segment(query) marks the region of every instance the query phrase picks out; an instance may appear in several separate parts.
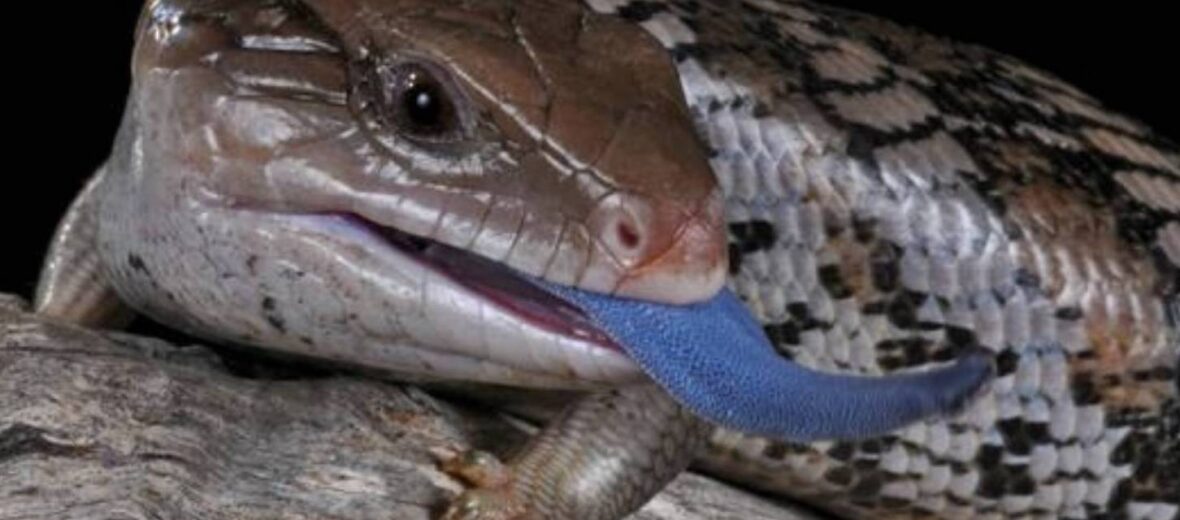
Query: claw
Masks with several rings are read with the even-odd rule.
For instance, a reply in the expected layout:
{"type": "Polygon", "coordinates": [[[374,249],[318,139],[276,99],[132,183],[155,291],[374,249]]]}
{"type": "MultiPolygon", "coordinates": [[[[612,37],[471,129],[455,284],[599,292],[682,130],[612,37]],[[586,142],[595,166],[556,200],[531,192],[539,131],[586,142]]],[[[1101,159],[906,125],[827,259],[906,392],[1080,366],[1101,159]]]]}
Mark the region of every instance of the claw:
{"type": "Polygon", "coordinates": [[[538,518],[529,512],[522,499],[510,488],[479,488],[466,491],[454,499],[439,520],[530,520],[538,518]]]}
{"type": "Polygon", "coordinates": [[[439,461],[439,466],[442,471],[474,487],[463,492],[450,503],[440,520],[530,520],[537,517],[530,512],[514,487],[512,470],[492,454],[477,450],[462,451],[449,448],[436,448],[431,452],[439,461]]]}
{"type": "Polygon", "coordinates": [[[510,486],[512,479],[512,471],[495,456],[487,452],[476,450],[469,450],[458,452],[445,450],[433,450],[440,462],[439,466],[442,471],[475,487],[482,488],[497,488],[510,486]]]}

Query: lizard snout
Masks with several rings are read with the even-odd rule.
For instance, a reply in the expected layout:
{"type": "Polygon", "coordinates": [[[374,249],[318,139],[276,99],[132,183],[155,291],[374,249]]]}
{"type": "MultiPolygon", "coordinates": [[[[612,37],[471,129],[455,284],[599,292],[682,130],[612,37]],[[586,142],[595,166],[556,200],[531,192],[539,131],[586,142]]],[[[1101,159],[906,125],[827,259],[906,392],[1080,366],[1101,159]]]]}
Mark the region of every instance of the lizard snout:
{"type": "MultiPolygon", "coordinates": [[[[715,189],[693,207],[674,201],[653,200],[629,194],[617,193],[604,200],[591,216],[589,227],[607,261],[618,267],[618,276],[615,280],[614,294],[631,298],[673,304],[685,304],[704,300],[713,296],[723,285],[727,271],[727,239],[723,222],[723,199],[719,190],[715,189]]],[[[587,285],[593,285],[592,267],[587,285]]]]}

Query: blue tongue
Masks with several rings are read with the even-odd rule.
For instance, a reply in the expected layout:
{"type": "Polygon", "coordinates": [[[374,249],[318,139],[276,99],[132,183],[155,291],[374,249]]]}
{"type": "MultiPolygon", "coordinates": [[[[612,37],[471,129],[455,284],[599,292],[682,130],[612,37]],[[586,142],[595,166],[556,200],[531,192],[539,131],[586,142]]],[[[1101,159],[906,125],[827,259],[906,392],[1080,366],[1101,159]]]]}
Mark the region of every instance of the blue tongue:
{"type": "Polygon", "coordinates": [[[687,409],[717,424],[741,431],[799,442],[823,439],[852,439],[879,436],[921,419],[955,412],[991,378],[991,360],[982,353],[969,353],[951,365],[927,371],[875,377],[821,373],[794,363],[777,354],[758,324],[738,298],[728,288],[709,301],[686,306],[673,306],[625,299],[539,282],[554,294],[582,308],[606,332],[611,335],[649,375],[687,409]]]}

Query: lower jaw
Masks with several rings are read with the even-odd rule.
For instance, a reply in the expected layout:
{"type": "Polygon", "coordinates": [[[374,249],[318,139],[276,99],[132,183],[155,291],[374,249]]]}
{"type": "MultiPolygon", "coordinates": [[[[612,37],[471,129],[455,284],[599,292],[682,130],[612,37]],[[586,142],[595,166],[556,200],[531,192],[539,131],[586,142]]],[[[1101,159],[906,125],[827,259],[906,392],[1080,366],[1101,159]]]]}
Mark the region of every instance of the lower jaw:
{"type": "Polygon", "coordinates": [[[396,378],[417,381],[458,380],[519,387],[588,390],[644,381],[643,373],[608,335],[596,329],[581,310],[536,287],[527,276],[495,263],[456,249],[392,230],[384,229],[350,215],[334,214],[283,215],[305,220],[299,227],[311,227],[313,233],[329,237],[337,243],[342,240],[354,242],[378,256],[371,268],[380,275],[381,264],[389,262],[407,263],[437,279],[442,291],[460,295],[463,300],[478,301],[495,312],[501,322],[515,321],[519,330],[505,341],[497,341],[485,348],[501,351],[487,356],[477,354],[482,347],[472,344],[469,333],[465,341],[445,341],[453,334],[439,334],[439,328],[457,329],[485,326],[480,320],[489,318],[458,308],[445,314],[453,317],[435,327],[424,305],[443,305],[437,302],[422,301],[423,308],[409,311],[422,316],[414,320],[421,330],[407,336],[402,345],[372,345],[367,356],[360,356],[355,351],[326,356],[341,362],[370,367],[396,374],[396,378]],[[428,369],[402,370],[402,363],[379,351],[392,349],[414,349],[420,355],[433,358],[428,369]],[[571,343],[565,348],[551,338],[558,336],[571,343]],[[397,259],[380,259],[395,254],[397,259]]]}
{"type": "Polygon", "coordinates": [[[537,286],[530,277],[504,265],[460,249],[373,223],[352,213],[340,216],[354,225],[365,228],[384,239],[388,245],[430,270],[438,273],[534,327],[620,353],[624,350],[606,333],[598,328],[583,310],[537,286]]]}

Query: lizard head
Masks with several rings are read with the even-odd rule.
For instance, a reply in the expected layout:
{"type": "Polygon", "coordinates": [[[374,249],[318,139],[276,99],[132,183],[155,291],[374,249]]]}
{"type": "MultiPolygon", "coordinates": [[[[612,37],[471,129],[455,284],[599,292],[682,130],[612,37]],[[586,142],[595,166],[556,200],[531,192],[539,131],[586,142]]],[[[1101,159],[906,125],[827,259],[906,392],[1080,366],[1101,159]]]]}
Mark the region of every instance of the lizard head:
{"type": "MultiPolygon", "coordinates": [[[[592,380],[634,375],[633,366],[582,344],[591,363],[565,351],[558,362],[517,359],[545,356],[513,342],[585,342],[596,333],[578,322],[578,310],[528,288],[527,275],[600,293],[675,304],[705,300],[721,289],[727,268],[722,198],[687,109],[669,55],[643,29],[567,1],[306,0],[302,2],[155,0],[144,10],[133,68],[135,76],[124,158],[124,198],[141,201],[103,241],[113,264],[124,263],[125,243],[152,243],[158,259],[184,271],[185,287],[168,293],[174,301],[140,295],[140,306],[209,334],[259,344],[305,343],[301,350],[323,349],[330,332],[350,327],[375,338],[477,358],[489,365],[550,373],[593,371],[592,380]],[[260,319],[222,317],[233,306],[253,307],[283,330],[268,331],[260,319]],[[487,322],[502,318],[506,336],[489,346],[487,322]],[[375,309],[374,324],[336,324],[355,320],[360,307],[375,309]]],[[[114,266],[116,283],[134,272],[114,266]]],[[[436,369],[446,361],[420,361],[436,369]]]]}
{"type": "MultiPolygon", "coordinates": [[[[533,2],[340,1],[306,1],[301,10],[246,1],[197,27],[195,21],[141,44],[140,66],[208,69],[210,82],[187,109],[193,121],[180,127],[192,136],[185,150],[204,162],[200,183],[226,200],[280,211],[346,213],[373,225],[465,250],[541,278],[593,291],[668,303],[698,302],[715,294],[724,280],[726,259],[720,194],[687,112],[676,74],[665,51],[640,29],[615,19],[591,15],[571,1],[533,2]]],[[[147,30],[166,33],[170,9],[158,6],[147,30]]],[[[199,21],[198,11],[179,15],[199,21]]]]}

